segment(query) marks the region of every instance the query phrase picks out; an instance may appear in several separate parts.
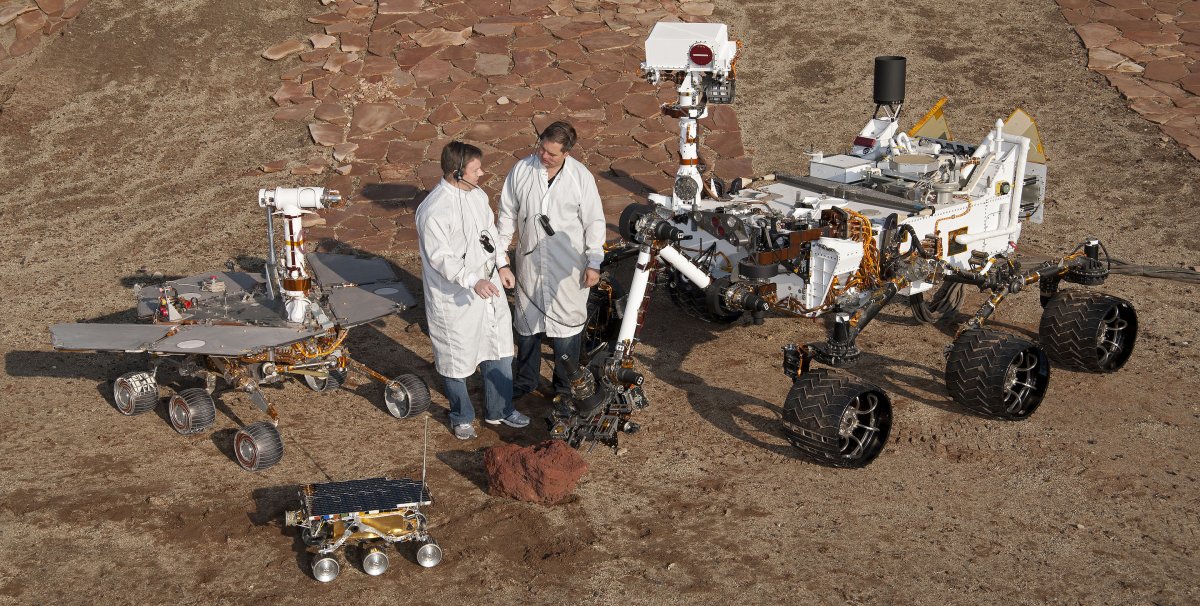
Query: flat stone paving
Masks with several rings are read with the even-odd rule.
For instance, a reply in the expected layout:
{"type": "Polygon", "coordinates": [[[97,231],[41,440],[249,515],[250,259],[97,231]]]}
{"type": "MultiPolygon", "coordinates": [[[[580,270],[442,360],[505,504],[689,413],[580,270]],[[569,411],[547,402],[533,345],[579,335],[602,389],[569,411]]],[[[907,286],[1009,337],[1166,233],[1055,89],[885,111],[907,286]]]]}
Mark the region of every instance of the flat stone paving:
{"type": "Polygon", "coordinates": [[[1075,29],[1088,52],[1088,67],[1104,75],[1139,114],[1159,125],[1163,133],[1185,147],[1193,157],[1200,159],[1200,23],[1200,0],[1057,0],[1062,14],[1075,29]]]}
{"type": "Polygon", "coordinates": [[[9,58],[22,56],[34,50],[45,38],[59,33],[76,17],[84,10],[91,0],[0,0],[0,74],[13,65],[9,58]]]}
{"type": "MultiPolygon", "coordinates": [[[[451,139],[462,139],[484,149],[485,189],[494,203],[504,176],[514,163],[532,152],[538,130],[558,118],[571,121],[581,138],[572,154],[595,174],[610,226],[626,205],[650,192],[668,191],[678,164],[678,121],[661,115],[660,104],[676,100],[672,85],[648,85],[640,76],[644,40],[655,23],[662,20],[703,20],[714,11],[712,2],[664,0],[321,0],[326,10],[307,19],[318,27],[306,38],[283,40],[263,51],[263,58],[279,61],[285,70],[272,100],[279,106],[274,119],[302,122],[322,154],[303,164],[275,161],[261,167],[265,172],[288,171],[294,175],[322,175],[326,185],[350,193],[348,207],[326,212],[307,229],[307,240],[322,250],[353,249],[382,254],[415,249],[414,209],[441,177],[437,161],[441,148],[451,139]]],[[[704,138],[700,154],[719,176],[731,178],[751,171],[735,114],[729,106],[710,106],[710,116],[701,122],[704,138]]]]}

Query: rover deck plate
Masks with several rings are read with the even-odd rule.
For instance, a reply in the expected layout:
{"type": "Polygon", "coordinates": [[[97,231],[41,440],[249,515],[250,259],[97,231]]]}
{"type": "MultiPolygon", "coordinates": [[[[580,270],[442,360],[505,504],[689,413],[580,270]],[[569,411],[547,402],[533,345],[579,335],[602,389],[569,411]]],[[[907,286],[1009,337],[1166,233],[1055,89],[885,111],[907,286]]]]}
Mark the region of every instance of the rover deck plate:
{"type": "Polygon", "coordinates": [[[317,331],[279,327],[233,326],[215,326],[194,325],[180,327],[178,332],[155,343],[149,350],[158,353],[187,354],[197,354],[221,356],[234,356],[258,352],[269,348],[290,344],[320,334],[324,331],[317,331]]]}
{"type": "Polygon", "coordinates": [[[52,346],[56,349],[138,352],[152,349],[154,343],[165,336],[172,327],[163,325],[141,325],[90,323],[69,323],[51,325],[52,346]]]}
{"type": "Polygon", "coordinates": [[[413,307],[416,303],[415,299],[402,284],[385,282],[353,287],[340,288],[330,292],[328,300],[330,310],[345,327],[364,323],[390,314],[400,310],[413,307]]]}
{"type": "Polygon", "coordinates": [[[431,497],[427,488],[420,480],[396,479],[376,478],[314,484],[307,486],[309,516],[324,516],[371,511],[388,510],[431,504],[431,497]]]}
{"type": "Polygon", "coordinates": [[[318,284],[326,288],[338,285],[396,281],[398,278],[387,261],[379,257],[374,257],[365,259],[352,256],[326,253],[308,253],[306,258],[318,284]]]}

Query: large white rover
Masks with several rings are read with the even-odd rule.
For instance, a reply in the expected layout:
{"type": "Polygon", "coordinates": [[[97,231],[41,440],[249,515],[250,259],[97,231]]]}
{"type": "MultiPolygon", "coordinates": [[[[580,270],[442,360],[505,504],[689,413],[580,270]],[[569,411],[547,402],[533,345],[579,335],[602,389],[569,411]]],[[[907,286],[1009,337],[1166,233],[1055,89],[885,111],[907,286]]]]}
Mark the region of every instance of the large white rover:
{"type": "Polygon", "coordinates": [[[870,463],[885,446],[892,419],[890,399],[883,389],[832,370],[810,368],[812,360],[838,368],[852,363],[861,355],[855,338],[897,294],[906,295],[916,317],[925,323],[959,308],[965,284],[989,293],[987,301],[958,331],[947,351],[946,383],[953,400],[982,416],[1019,420],[1033,414],[1047,391],[1051,359],[1076,371],[1111,372],[1121,368],[1131,355],[1137,332],[1137,316],[1129,301],[1076,289],[1059,291],[1060,281],[1089,286],[1102,283],[1108,274],[1107,254],[1098,240],[1088,240],[1063,257],[1024,268],[1014,254],[1024,221],[1042,221],[1047,161],[1033,120],[1020,110],[996,124],[978,146],[951,141],[942,113],[943,99],[908,133],[898,128],[906,84],[904,57],[875,58],[874,114],[843,155],[813,154],[808,176],[776,175],[746,184],[736,179],[728,190],[716,179],[704,178],[697,153],[697,120],[706,116],[708,103],[732,103],[740,43],[730,40],[723,24],[658,23],[646,42],[645,76],[652,82],[673,82],[679,101],[662,107],[665,114],[680,119],[680,165],[671,195],[651,195],[649,204],[630,205],[621,216],[621,235],[640,250],[614,351],[593,368],[597,381],[614,383],[618,394],[634,386],[620,384],[613,369],[630,367],[648,284],[665,281],[671,299],[686,311],[710,322],[731,323],[749,312],[758,323],[768,311],[809,318],[832,316],[827,340],[784,347],[783,369],[795,380],[783,408],[784,432],[805,457],[830,466],[857,467],[870,463]],[[1044,307],[1037,343],[984,325],[1005,297],[1037,284],[1044,307]]]}

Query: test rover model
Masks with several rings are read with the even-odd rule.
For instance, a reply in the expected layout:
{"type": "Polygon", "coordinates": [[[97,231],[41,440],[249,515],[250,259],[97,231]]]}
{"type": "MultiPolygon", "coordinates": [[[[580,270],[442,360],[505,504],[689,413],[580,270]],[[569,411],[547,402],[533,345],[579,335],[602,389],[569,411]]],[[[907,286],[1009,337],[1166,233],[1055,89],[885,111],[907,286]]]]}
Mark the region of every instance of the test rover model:
{"type": "Polygon", "coordinates": [[[285,512],[285,525],[301,528],[301,540],[312,550],[311,568],[314,578],[322,582],[331,582],[342,570],[336,553],[344,546],[357,546],[363,571],[372,576],[382,575],[390,565],[386,549],[389,544],[420,543],[416,551],[416,561],[423,567],[434,567],[442,561],[442,549],[427,531],[427,519],[420,508],[433,502],[424,480],[374,478],[369,479],[312,484],[299,487],[300,509],[285,512]]]}
{"type": "Polygon", "coordinates": [[[1079,371],[1111,372],[1123,367],[1133,351],[1139,321],[1129,301],[1081,289],[1059,289],[1063,282],[1086,286],[1102,284],[1110,271],[1106,250],[1093,238],[1057,259],[1026,265],[1014,253],[1024,223],[1043,219],[1047,161],[1034,120],[1018,108],[1006,121],[998,121],[978,146],[952,140],[943,112],[945,97],[907,133],[898,127],[905,94],[905,57],[875,58],[874,91],[875,113],[844,154],[812,154],[808,176],[777,175],[747,183],[736,179],[729,188],[700,172],[698,120],[707,115],[707,104],[733,102],[739,42],[730,40],[724,24],[658,23],[647,40],[644,72],[650,83],[671,82],[677,87],[678,101],[663,106],[663,114],[680,119],[680,162],[672,192],[626,208],[620,222],[621,235],[639,251],[620,329],[611,352],[593,369],[594,383],[622,390],[628,385],[613,369],[632,375],[632,356],[648,290],[660,269],[671,300],[690,315],[725,325],[748,313],[759,324],[768,310],[805,319],[826,316],[833,321],[825,341],[784,347],[783,369],[794,381],[783,407],[783,432],[804,457],[829,466],[860,467],[872,461],[883,449],[892,423],[891,398],[877,386],[833,370],[812,368],[813,361],[836,368],[852,364],[862,355],[855,338],[896,295],[905,295],[916,319],[927,323],[958,310],[967,284],[987,293],[986,302],[959,328],[946,352],[945,382],[954,401],[982,416],[1013,420],[1029,417],[1044,399],[1050,376],[1050,360],[1079,371]],[[987,326],[988,319],[1007,297],[1037,285],[1043,309],[1037,342],[987,326]]]}
{"type": "Polygon", "coordinates": [[[263,273],[225,271],[186,277],[136,289],[138,315],[151,321],[144,325],[76,323],[51,325],[52,345],[56,350],[149,353],[150,369],[123,374],[112,382],[115,407],[123,415],[137,415],[155,409],[167,388],[160,383],[159,372],[166,365],[182,376],[201,380],[205,386],[182,389],[168,397],[167,418],[179,434],[194,434],[210,428],[215,422],[218,379],[229,389],[243,391],[270,420],[248,424],[235,432],[233,450],[238,463],[247,470],[261,470],[278,463],[284,454],[277,410],[266,398],[259,386],[279,383],[290,377],[300,379],[313,391],[325,393],[338,389],[352,370],[384,384],[383,403],[395,418],[410,418],[428,409],[430,392],[419,376],[404,374],[391,380],[351,358],[345,342],[350,328],[414,306],[416,301],[384,259],[304,252],[302,216],[341,202],[337,192],[316,187],[260,189],[258,203],[266,211],[268,258],[263,273]],[[276,255],[275,215],[283,220],[282,265],[276,255]]]}

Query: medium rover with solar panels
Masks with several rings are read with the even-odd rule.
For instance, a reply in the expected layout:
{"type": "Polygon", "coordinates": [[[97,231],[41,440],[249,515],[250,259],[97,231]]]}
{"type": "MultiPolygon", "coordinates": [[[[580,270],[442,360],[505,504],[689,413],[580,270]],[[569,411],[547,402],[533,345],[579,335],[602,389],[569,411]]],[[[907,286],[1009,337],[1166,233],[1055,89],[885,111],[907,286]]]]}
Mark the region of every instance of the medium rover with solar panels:
{"type": "Polygon", "coordinates": [[[276,408],[264,396],[260,386],[280,383],[289,377],[301,380],[315,392],[328,393],[343,385],[351,370],[384,384],[383,400],[388,411],[397,418],[410,418],[426,410],[431,402],[428,388],[418,376],[407,374],[390,379],[352,359],[345,343],[350,328],[414,306],[416,301],[385,259],[304,252],[302,216],[341,202],[338,192],[308,187],[259,190],[259,202],[267,218],[268,259],[263,273],[225,271],[186,277],[136,289],[138,315],[151,321],[144,325],[89,323],[58,324],[51,327],[52,345],[57,350],[149,353],[150,369],[123,374],[112,382],[115,407],[124,415],[139,415],[157,407],[166,388],[160,380],[160,369],[170,367],[183,377],[202,380],[204,387],[190,387],[169,394],[167,415],[173,428],[182,435],[207,431],[215,422],[218,379],[229,389],[245,392],[269,420],[246,424],[235,433],[233,449],[238,463],[247,470],[262,470],[279,462],[284,452],[276,408]],[[274,224],[276,214],[283,220],[282,266],[277,259],[274,224]]]}
{"type": "Polygon", "coordinates": [[[783,432],[804,457],[829,466],[860,467],[872,462],[885,446],[892,422],[891,399],[881,388],[835,370],[810,367],[813,361],[836,368],[852,364],[862,355],[855,339],[886,305],[903,294],[917,320],[928,323],[958,310],[968,284],[987,294],[986,302],[959,328],[946,352],[945,382],[952,399],[979,415],[1011,421],[1032,415],[1047,394],[1051,360],[1073,370],[1108,373],[1123,367],[1133,351],[1139,323],[1133,306],[1123,299],[1078,288],[1059,289],[1065,283],[1091,287],[1105,282],[1111,265],[1101,242],[1090,238],[1067,254],[1044,262],[1022,263],[1015,250],[1024,223],[1043,221],[1047,162],[1035,122],[1021,109],[994,126],[978,146],[952,140],[943,112],[945,97],[906,133],[898,127],[905,94],[905,57],[876,57],[874,85],[875,113],[844,154],[812,154],[808,176],[773,175],[757,180],[737,179],[728,186],[701,173],[697,120],[706,116],[708,103],[732,103],[740,42],[730,40],[724,24],[657,23],[646,42],[644,71],[650,83],[671,82],[677,87],[678,102],[663,106],[663,114],[680,119],[680,162],[672,192],[626,208],[619,223],[623,238],[637,248],[638,256],[619,333],[611,350],[592,366],[595,383],[619,391],[630,387],[637,328],[641,325],[648,285],[664,281],[671,300],[685,312],[709,322],[728,325],[749,313],[756,324],[770,311],[801,318],[829,317],[831,326],[825,341],[784,347],[783,368],[794,381],[783,407],[783,432]],[[1006,298],[1036,286],[1044,308],[1036,341],[989,327],[987,321],[1006,298]]]}
{"type": "Polygon", "coordinates": [[[374,478],[367,479],[302,485],[298,491],[302,508],[285,512],[285,525],[301,528],[301,539],[310,548],[312,573],[319,582],[330,582],[339,575],[341,568],[337,553],[344,546],[354,546],[358,550],[363,572],[375,577],[382,574],[390,567],[386,547],[391,544],[419,543],[415,560],[423,567],[434,567],[442,561],[442,549],[429,534],[427,518],[420,510],[433,502],[424,480],[374,478]]]}

